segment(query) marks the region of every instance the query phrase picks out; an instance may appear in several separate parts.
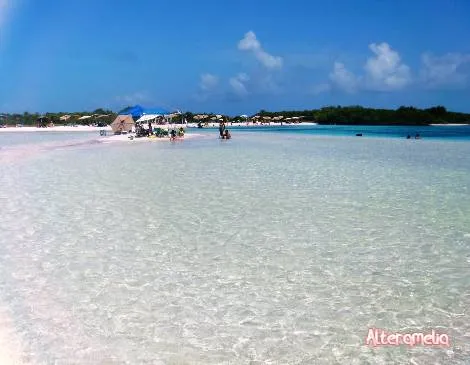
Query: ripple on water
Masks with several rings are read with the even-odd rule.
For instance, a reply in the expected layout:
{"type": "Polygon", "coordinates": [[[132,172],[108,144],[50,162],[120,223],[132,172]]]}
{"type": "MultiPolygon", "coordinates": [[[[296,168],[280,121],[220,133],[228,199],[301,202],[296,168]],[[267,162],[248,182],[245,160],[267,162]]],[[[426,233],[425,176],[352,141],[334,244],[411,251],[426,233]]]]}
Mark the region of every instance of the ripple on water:
{"type": "Polygon", "coordinates": [[[21,170],[10,164],[0,165],[3,206],[0,223],[0,294],[15,323],[26,357],[47,363],[60,362],[196,364],[247,363],[259,364],[404,363],[439,363],[464,364],[470,353],[468,342],[470,298],[468,294],[470,199],[463,187],[470,186],[469,162],[452,156],[470,156],[467,143],[431,142],[410,146],[401,141],[368,139],[346,143],[348,139],[265,136],[246,135],[225,143],[208,139],[181,144],[101,145],[50,151],[30,161],[21,161],[21,170]],[[370,348],[363,345],[369,326],[393,331],[440,330],[450,334],[453,348],[370,348]]]}

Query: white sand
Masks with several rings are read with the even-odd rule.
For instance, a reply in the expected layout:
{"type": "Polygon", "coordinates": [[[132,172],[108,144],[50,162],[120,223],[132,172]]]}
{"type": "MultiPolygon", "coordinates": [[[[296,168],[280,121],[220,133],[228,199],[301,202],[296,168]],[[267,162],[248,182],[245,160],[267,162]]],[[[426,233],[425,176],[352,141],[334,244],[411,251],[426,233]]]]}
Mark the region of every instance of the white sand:
{"type": "MultiPolygon", "coordinates": [[[[33,126],[0,128],[0,133],[13,132],[98,132],[102,130],[111,131],[111,127],[98,127],[84,126],[80,125],[75,127],[69,126],[58,126],[43,128],[38,128],[33,126]]],[[[237,127],[248,127],[279,126],[282,124],[278,123],[255,124],[251,122],[247,123],[246,122],[242,123],[226,123],[227,128],[232,126],[237,127]]],[[[282,126],[306,126],[317,125],[317,123],[305,122],[294,124],[289,124],[283,123],[282,126]]],[[[185,127],[192,128],[197,128],[197,123],[188,123],[185,127]]],[[[220,123],[216,122],[214,123],[208,123],[207,127],[218,127],[220,123]]],[[[181,125],[176,125],[174,126],[178,127],[181,125]]],[[[172,127],[170,124],[170,128],[172,127]]]]}
{"type": "MultiPolygon", "coordinates": [[[[235,123],[231,124],[230,122],[225,124],[227,128],[232,127],[230,126],[237,127],[262,127],[277,126],[281,126],[281,123],[276,123],[272,122],[263,124],[257,123],[247,122],[239,123],[235,123]]],[[[307,126],[318,125],[317,123],[309,122],[305,122],[292,124],[288,124],[284,122],[283,121],[282,126],[307,126]]],[[[216,122],[210,122],[212,123],[208,123],[206,127],[218,127],[220,123],[216,122]]],[[[189,128],[197,128],[199,124],[195,123],[188,123],[187,126],[189,128]]]]}
{"type": "MultiPolygon", "coordinates": [[[[104,143],[125,142],[139,143],[142,142],[170,142],[170,137],[154,138],[150,138],[146,137],[136,138],[134,134],[127,134],[125,135],[111,135],[113,136],[99,138],[99,141],[104,143]],[[131,136],[135,137],[133,139],[129,138],[131,136]]],[[[175,139],[178,141],[183,141],[188,139],[205,137],[206,136],[202,134],[190,133],[186,133],[184,137],[175,139]]]]}
{"type": "Polygon", "coordinates": [[[98,132],[102,130],[111,131],[111,127],[101,127],[81,126],[82,125],[74,127],[70,126],[57,126],[44,128],[30,127],[31,126],[25,127],[14,127],[0,128],[0,133],[5,132],[95,132],[100,133],[98,132]]]}

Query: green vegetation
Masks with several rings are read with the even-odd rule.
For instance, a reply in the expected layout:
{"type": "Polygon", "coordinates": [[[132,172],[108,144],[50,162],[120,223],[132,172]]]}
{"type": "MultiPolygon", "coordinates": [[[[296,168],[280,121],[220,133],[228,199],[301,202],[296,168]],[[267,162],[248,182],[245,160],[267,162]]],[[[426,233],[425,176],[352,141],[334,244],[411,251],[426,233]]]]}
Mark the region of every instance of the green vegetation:
{"type": "Polygon", "coordinates": [[[262,109],[257,115],[270,117],[281,116],[287,118],[303,116],[302,121],[312,121],[323,124],[362,125],[417,125],[440,124],[465,123],[470,124],[470,114],[451,112],[447,111],[444,106],[438,106],[426,109],[421,109],[402,106],[395,110],[366,108],[359,106],[350,106],[346,107],[336,106],[332,106],[319,109],[298,111],[291,111],[269,112],[262,109]]]}
{"type": "MultiPolygon", "coordinates": [[[[262,109],[257,115],[264,117],[271,117],[282,116],[283,118],[302,117],[301,121],[311,121],[321,124],[362,125],[418,125],[459,123],[464,124],[470,124],[470,114],[447,111],[445,107],[440,106],[424,109],[402,106],[395,110],[366,108],[359,106],[331,106],[318,109],[295,111],[288,111],[270,112],[262,109]]],[[[46,126],[51,122],[57,125],[104,125],[109,124],[116,118],[116,113],[100,108],[91,112],[61,113],[31,114],[27,112],[20,114],[0,114],[0,124],[13,125],[17,124],[46,126]],[[84,116],[92,116],[87,119],[79,119],[84,116]]],[[[180,117],[190,122],[198,122],[200,114],[186,112],[180,117]]],[[[216,115],[212,113],[203,113],[205,122],[216,115]]],[[[230,118],[225,115],[224,120],[243,121],[243,118],[238,117],[230,118]]]]}
{"type": "Polygon", "coordinates": [[[21,124],[31,126],[46,126],[50,123],[57,125],[104,125],[109,124],[116,118],[116,113],[112,112],[112,111],[99,108],[92,112],[83,112],[67,113],[63,112],[55,113],[46,113],[44,114],[23,112],[23,114],[0,114],[0,124],[9,125],[14,125],[21,124]],[[89,118],[80,120],[78,119],[84,116],[92,116],[89,118]]]}

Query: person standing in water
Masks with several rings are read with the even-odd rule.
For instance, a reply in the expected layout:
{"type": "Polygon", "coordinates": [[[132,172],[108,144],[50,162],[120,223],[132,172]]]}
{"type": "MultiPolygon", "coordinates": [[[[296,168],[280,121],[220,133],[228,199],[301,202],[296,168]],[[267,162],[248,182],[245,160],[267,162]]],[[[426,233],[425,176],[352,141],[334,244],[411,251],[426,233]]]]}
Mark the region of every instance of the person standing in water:
{"type": "Polygon", "coordinates": [[[223,121],[222,120],[219,124],[219,133],[221,138],[225,137],[224,136],[225,129],[225,125],[223,121]]]}

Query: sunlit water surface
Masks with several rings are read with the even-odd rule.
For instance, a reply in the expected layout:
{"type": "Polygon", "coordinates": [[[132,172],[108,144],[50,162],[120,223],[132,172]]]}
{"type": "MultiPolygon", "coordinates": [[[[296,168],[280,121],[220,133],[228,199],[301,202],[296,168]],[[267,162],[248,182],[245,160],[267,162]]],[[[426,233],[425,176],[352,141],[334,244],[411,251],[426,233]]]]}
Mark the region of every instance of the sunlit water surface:
{"type": "Polygon", "coordinates": [[[226,142],[212,137],[176,143],[96,144],[51,148],[19,158],[5,159],[0,165],[0,302],[11,318],[23,346],[22,361],[49,364],[466,364],[470,356],[470,142],[336,137],[241,132],[226,142]],[[370,326],[403,333],[436,330],[450,335],[451,348],[367,347],[364,342],[370,326]]]}

